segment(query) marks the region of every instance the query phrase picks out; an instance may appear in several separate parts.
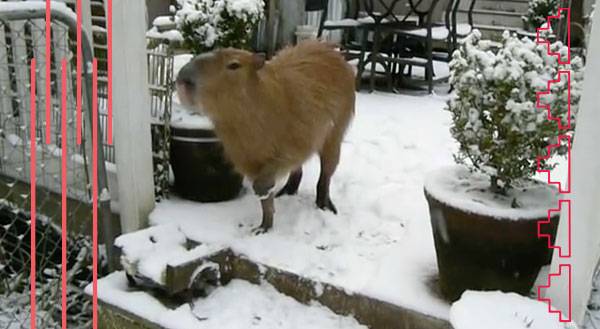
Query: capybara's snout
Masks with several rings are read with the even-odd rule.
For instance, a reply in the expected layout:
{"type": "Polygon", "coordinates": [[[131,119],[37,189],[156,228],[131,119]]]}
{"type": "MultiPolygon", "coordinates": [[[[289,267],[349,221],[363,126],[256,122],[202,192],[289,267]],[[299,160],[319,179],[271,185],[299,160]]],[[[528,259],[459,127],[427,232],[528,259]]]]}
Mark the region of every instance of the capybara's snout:
{"type": "Polygon", "coordinates": [[[191,61],[183,67],[180,70],[177,75],[176,83],[176,87],[179,99],[183,105],[187,107],[191,107],[195,105],[193,100],[197,85],[198,74],[195,68],[194,61],[191,61]]]}

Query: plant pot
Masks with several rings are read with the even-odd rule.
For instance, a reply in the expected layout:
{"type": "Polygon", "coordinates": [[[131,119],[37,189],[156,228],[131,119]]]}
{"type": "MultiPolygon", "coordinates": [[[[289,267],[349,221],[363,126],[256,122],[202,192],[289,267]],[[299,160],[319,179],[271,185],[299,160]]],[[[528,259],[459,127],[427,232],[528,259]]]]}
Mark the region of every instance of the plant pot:
{"type": "MultiPolygon", "coordinates": [[[[511,189],[519,198],[534,202],[537,197],[537,203],[527,208],[516,209],[510,208],[510,198],[499,197],[491,202],[484,201],[489,185],[486,175],[473,174],[463,167],[453,167],[431,174],[425,185],[425,195],[428,202],[438,263],[440,288],[444,296],[452,301],[457,300],[465,290],[497,290],[525,295],[529,294],[542,266],[549,264],[552,258],[552,249],[548,248],[547,238],[538,238],[538,221],[547,221],[547,209],[557,208],[556,189],[544,183],[529,180],[526,187],[511,189]],[[473,199],[463,198],[466,196],[477,196],[473,199]],[[507,208],[502,206],[508,202],[507,208]]],[[[549,234],[553,244],[557,232],[559,217],[558,212],[547,225],[541,225],[541,233],[549,234]]]]}
{"type": "Polygon", "coordinates": [[[242,188],[243,177],[234,170],[232,165],[225,157],[222,145],[211,128],[195,128],[175,126],[171,125],[171,132],[170,158],[175,180],[174,188],[177,194],[186,199],[202,202],[217,202],[231,200],[238,196],[242,188]]]}

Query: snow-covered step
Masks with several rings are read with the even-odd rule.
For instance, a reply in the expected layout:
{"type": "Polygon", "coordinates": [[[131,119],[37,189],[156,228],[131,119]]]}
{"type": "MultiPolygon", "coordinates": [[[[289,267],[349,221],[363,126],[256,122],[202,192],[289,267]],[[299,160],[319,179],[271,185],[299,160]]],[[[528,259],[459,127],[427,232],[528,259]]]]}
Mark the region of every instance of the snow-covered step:
{"type": "MultiPolygon", "coordinates": [[[[510,12],[494,10],[474,9],[473,12],[473,21],[475,25],[480,25],[506,26],[511,27],[523,27],[522,13],[510,12]]],[[[458,21],[467,21],[468,17],[468,10],[458,10],[458,21]]]]}
{"type": "MultiPolygon", "coordinates": [[[[527,13],[528,7],[528,0],[506,0],[502,1],[494,0],[477,0],[475,4],[475,9],[479,9],[497,11],[511,12],[523,14],[527,13]]],[[[460,4],[460,9],[467,10],[472,2],[463,0],[460,4]]]]}
{"type": "MultiPolygon", "coordinates": [[[[352,317],[335,314],[329,309],[318,303],[305,305],[277,291],[274,287],[267,283],[255,285],[243,280],[233,280],[226,286],[217,288],[208,297],[195,299],[190,303],[169,307],[150,293],[129,289],[124,272],[116,272],[98,281],[98,289],[100,304],[118,316],[132,320],[146,328],[187,329],[222,329],[244,329],[249,328],[264,329],[309,328],[332,329],[367,329],[352,317]],[[122,309],[123,313],[115,312],[122,309]]],[[[113,323],[106,323],[107,327],[120,327],[113,323]]],[[[106,321],[117,316],[106,316],[106,321]]]]}
{"type": "MultiPolygon", "coordinates": [[[[232,249],[213,244],[190,240],[177,225],[165,224],[123,235],[117,239],[115,245],[119,248],[121,255],[121,262],[125,271],[114,273],[100,280],[110,292],[111,286],[120,290],[113,293],[101,292],[99,298],[102,304],[117,312],[121,317],[135,314],[134,320],[149,322],[162,328],[188,328],[180,326],[164,326],[162,316],[158,318],[155,310],[152,315],[144,313],[134,304],[123,302],[124,296],[129,293],[149,299],[147,305],[160,305],[164,302],[152,296],[151,291],[161,291],[163,296],[170,296],[169,303],[179,310],[191,301],[189,296],[203,296],[207,294],[210,300],[213,291],[227,287],[233,282],[241,280],[256,284],[268,283],[276,290],[308,306],[319,303],[334,313],[344,317],[351,314],[360,323],[370,328],[425,329],[450,329],[447,315],[433,316],[431,309],[436,305],[422,304],[407,306],[393,303],[389,298],[368,294],[339,286],[325,281],[319,281],[309,276],[290,272],[279,267],[250,259],[247,252],[239,253],[239,245],[232,249]],[[120,296],[116,301],[114,295],[120,296]]],[[[432,292],[424,290],[416,295],[421,299],[432,292]]],[[[86,288],[86,294],[91,294],[91,285],[86,288]]],[[[402,294],[411,294],[407,289],[402,289],[402,294]]],[[[446,304],[441,306],[445,311],[450,306],[446,304]]]]}

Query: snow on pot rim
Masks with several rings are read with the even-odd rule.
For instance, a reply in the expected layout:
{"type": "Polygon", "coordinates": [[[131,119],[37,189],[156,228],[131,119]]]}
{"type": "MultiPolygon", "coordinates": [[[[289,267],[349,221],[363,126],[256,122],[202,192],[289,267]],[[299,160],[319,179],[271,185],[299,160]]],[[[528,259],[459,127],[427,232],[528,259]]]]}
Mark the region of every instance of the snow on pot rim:
{"type": "Polygon", "coordinates": [[[448,206],[456,208],[466,212],[478,214],[498,219],[521,220],[536,220],[547,217],[548,209],[555,208],[557,204],[559,193],[555,187],[540,181],[532,179],[528,179],[517,184],[507,192],[506,196],[494,193],[489,189],[490,183],[489,176],[481,173],[472,172],[465,166],[456,165],[441,168],[430,173],[425,180],[424,189],[429,195],[448,206]],[[512,208],[512,203],[515,198],[521,208],[512,208]]]}
{"type": "Polygon", "coordinates": [[[186,109],[179,104],[173,101],[173,108],[170,125],[172,128],[190,130],[194,129],[203,130],[214,130],[214,126],[211,120],[206,116],[198,113],[192,112],[186,109]]]}
{"type": "Polygon", "coordinates": [[[549,313],[547,304],[519,295],[515,293],[466,291],[459,300],[452,305],[450,312],[450,322],[454,329],[520,329],[524,328],[533,329],[566,329],[577,328],[576,324],[562,323],[558,320],[558,315],[549,313]]]}

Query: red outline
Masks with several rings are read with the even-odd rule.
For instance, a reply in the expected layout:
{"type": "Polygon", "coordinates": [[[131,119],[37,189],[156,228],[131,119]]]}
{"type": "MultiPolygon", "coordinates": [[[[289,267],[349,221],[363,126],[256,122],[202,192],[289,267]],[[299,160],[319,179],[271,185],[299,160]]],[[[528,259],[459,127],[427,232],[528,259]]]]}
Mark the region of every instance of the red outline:
{"type": "MultiPolygon", "coordinates": [[[[547,303],[549,313],[559,313],[559,322],[571,322],[572,314],[572,264],[559,264],[559,273],[549,273],[547,280],[547,285],[538,286],[538,300],[547,303]],[[541,298],[541,290],[550,288],[552,277],[560,277],[563,273],[563,268],[567,268],[568,280],[568,317],[565,319],[561,310],[552,310],[552,298],[541,298]]],[[[536,93],[536,106],[540,108],[545,108],[548,112],[548,119],[552,121],[557,121],[559,130],[571,128],[571,96],[570,71],[558,70],[558,80],[552,80],[547,83],[547,91],[536,93]],[[564,127],[560,118],[553,117],[549,105],[541,105],[539,101],[541,95],[549,94],[551,92],[550,83],[561,81],[560,76],[563,73],[567,73],[568,81],[568,125],[564,127]]],[[[571,212],[572,208],[570,199],[564,199],[559,201],[559,205],[558,209],[548,209],[548,219],[538,221],[538,239],[543,237],[548,239],[548,248],[559,250],[559,258],[571,258],[572,254],[571,244],[572,238],[572,232],[571,227],[572,223],[571,212]],[[565,256],[561,247],[552,245],[550,235],[540,233],[541,225],[550,223],[551,213],[561,211],[563,202],[568,205],[568,252],[565,256]]],[[[537,157],[538,168],[537,172],[543,173],[547,173],[547,183],[557,185],[561,194],[567,194],[571,193],[571,159],[572,140],[570,136],[566,135],[559,135],[557,144],[547,146],[547,155],[543,157],[537,157]],[[540,170],[540,161],[543,159],[550,159],[551,148],[560,146],[562,139],[567,139],[567,152],[568,178],[567,188],[563,189],[561,182],[552,182],[550,170],[540,170]]],[[[571,38],[571,25],[570,8],[559,8],[557,15],[547,17],[547,28],[538,28],[536,34],[536,40],[538,44],[546,44],[547,53],[551,56],[556,56],[559,65],[571,64],[571,52],[570,48],[571,38]],[[563,11],[566,11],[567,27],[567,62],[563,61],[560,53],[552,52],[550,41],[540,37],[540,31],[548,31],[551,27],[551,19],[561,19],[563,11]]]]}
{"type": "Polygon", "coordinates": [[[81,0],[77,0],[76,4],[77,18],[77,51],[76,49],[77,54],[76,73],[77,77],[76,104],[77,109],[76,118],[77,140],[77,145],[81,145],[82,135],[82,16],[81,7],[82,5],[81,0]]]}
{"type": "Polygon", "coordinates": [[[559,130],[571,129],[571,71],[567,70],[559,70],[557,74],[558,75],[558,79],[547,81],[547,90],[542,92],[536,92],[536,107],[539,108],[546,109],[548,116],[548,120],[557,122],[559,130]],[[567,115],[567,126],[563,125],[562,118],[558,117],[554,117],[551,112],[550,104],[540,104],[541,96],[543,96],[551,94],[551,84],[553,83],[562,82],[561,75],[567,74],[567,89],[568,96],[567,108],[568,106],[567,115]]]}
{"type": "Polygon", "coordinates": [[[107,136],[107,140],[109,145],[113,145],[113,129],[112,125],[113,117],[113,86],[112,82],[113,58],[113,51],[112,28],[112,0],[107,0],[107,31],[108,35],[107,39],[107,48],[108,84],[108,97],[107,101],[108,111],[107,136]]]}
{"type": "Polygon", "coordinates": [[[542,302],[546,302],[548,306],[548,312],[550,313],[559,314],[559,322],[571,322],[572,312],[572,268],[571,264],[559,264],[559,273],[557,274],[550,273],[548,276],[547,285],[538,286],[538,300],[542,302]],[[560,277],[563,273],[563,268],[568,268],[568,294],[569,296],[568,315],[567,319],[563,318],[563,312],[559,310],[552,310],[551,298],[541,298],[541,289],[546,289],[550,288],[551,284],[551,277],[560,277]]]}
{"type": "Polygon", "coordinates": [[[571,256],[572,245],[571,242],[571,230],[572,226],[571,215],[571,200],[559,200],[559,205],[557,209],[548,209],[548,216],[547,220],[540,220],[537,222],[538,234],[538,238],[547,238],[548,248],[551,249],[557,249],[559,254],[559,258],[570,258],[571,256]],[[567,248],[568,250],[564,255],[562,246],[556,246],[552,244],[552,236],[549,234],[541,233],[542,229],[542,225],[550,224],[553,213],[561,213],[563,203],[566,204],[568,211],[568,244],[567,248]]]}
{"type": "Polygon", "coordinates": [[[46,27],[46,69],[46,130],[46,144],[51,144],[51,109],[52,105],[51,78],[51,38],[52,40],[51,31],[51,1],[46,0],[46,15],[45,19],[46,27]]]}
{"type": "Polygon", "coordinates": [[[557,185],[560,194],[566,194],[571,193],[571,150],[572,146],[571,141],[571,137],[568,135],[558,135],[558,142],[547,146],[547,154],[544,156],[537,156],[537,173],[547,173],[547,183],[551,185],[557,185]],[[562,139],[566,139],[568,144],[567,159],[568,172],[567,177],[567,186],[565,190],[563,187],[564,183],[560,182],[552,181],[551,176],[550,170],[546,169],[539,169],[541,166],[541,161],[550,159],[551,157],[552,148],[560,147],[562,139]]]}
{"type": "Polygon", "coordinates": [[[98,311],[97,280],[98,272],[98,229],[97,225],[98,217],[98,107],[97,86],[98,76],[97,71],[98,63],[96,57],[93,60],[93,79],[92,124],[92,173],[92,192],[93,214],[93,230],[92,234],[93,244],[93,315],[93,329],[98,329],[98,319],[97,315],[98,311]]]}
{"type": "Polygon", "coordinates": [[[558,15],[548,16],[546,21],[547,27],[543,28],[536,28],[536,42],[539,44],[546,44],[547,48],[547,53],[552,56],[556,56],[559,64],[570,64],[571,58],[570,43],[571,45],[570,21],[571,23],[570,14],[570,8],[558,8],[558,15]],[[552,52],[550,48],[551,42],[544,38],[540,38],[540,31],[548,31],[552,28],[550,23],[551,19],[560,19],[562,16],[561,11],[567,11],[567,46],[566,44],[568,50],[567,55],[567,60],[568,61],[564,62],[560,53],[552,52]]]}
{"type": "Polygon", "coordinates": [[[36,209],[36,171],[37,159],[36,114],[36,59],[32,58],[30,65],[30,139],[30,263],[30,298],[31,318],[30,325],[31,329],[36,329],[36,294],[36,222],[37,218],[36,209]]]}
{"type": "Polygon", "coordinates": [[[67,171],[67,101],[67,62],[64,58],[61,63],[62,73],[61,95],[62,99],[61,124],[61,208],[62,219],[61,224],[62,261],[61,263],[62,289],[62,296],[61,300],[62,304],[62,328],[67,329],[67,244],[67,183],[68,178],[67,171]]]}

